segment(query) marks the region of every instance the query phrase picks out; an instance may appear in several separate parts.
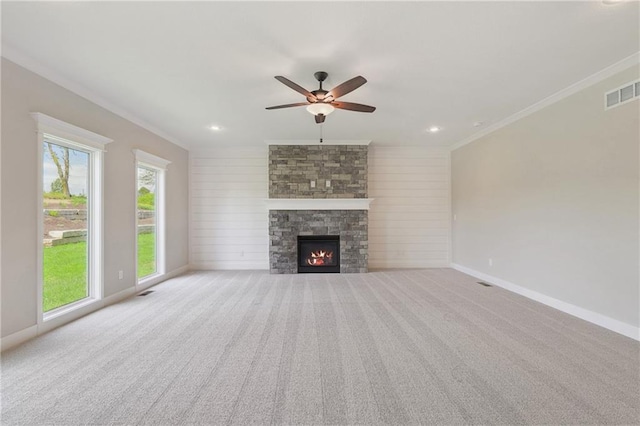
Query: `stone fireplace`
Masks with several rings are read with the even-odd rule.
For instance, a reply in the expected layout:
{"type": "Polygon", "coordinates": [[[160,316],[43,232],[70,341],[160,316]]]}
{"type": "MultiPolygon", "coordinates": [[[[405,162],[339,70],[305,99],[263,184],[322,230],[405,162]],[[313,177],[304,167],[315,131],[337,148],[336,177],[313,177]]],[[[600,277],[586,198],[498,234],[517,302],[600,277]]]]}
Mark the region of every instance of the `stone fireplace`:
{"type": "Polygon", "coordinates": [[[299,235],[297,240],[298,264],[298,273],[331,273],[340,272],[340,240],[339,235],[315,235],[311,236],[299,235]]]}
{"type": "MultiPolygon", "coordinates": [[[[292,273],[323,272],[358,273],[368,272],[368,212],[370,199],[367,198],[367,143],[355,145],[271,145],[269,152],[269,257],[270,271],[275,274],[292,273]],[[335,242],[338,250],[327,259],[320,260],[320,252],[301,259],[299,241],[329,241],[328,236],[335,242]]],[[[321,251],[329,246],[316,247],[321,251]]]]}

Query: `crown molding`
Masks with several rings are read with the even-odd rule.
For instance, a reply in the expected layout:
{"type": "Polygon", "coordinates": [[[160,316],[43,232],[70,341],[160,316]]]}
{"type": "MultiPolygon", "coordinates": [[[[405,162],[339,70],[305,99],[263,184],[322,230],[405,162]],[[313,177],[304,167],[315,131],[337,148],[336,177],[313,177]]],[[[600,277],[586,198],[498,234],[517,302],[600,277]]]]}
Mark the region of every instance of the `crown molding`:
{"type": "Polygon", "coordinates": [[[496,131],[502,128],[557,102],[622,71],[640,63],[640,52],[636,52],[630,56],[591,75],[547,97],[524,109],[450,146],[450,150],[453,151],[466,145],[480,138],[496,131]]]}
{"type": "Polygon", "coordinates": [[[62,87],[127,120],[172,143],[187,150],[190,149],[176,138],[164,132],[143,120],[132,113],[106,100],[91,90],[61,75],[50,68],[30,57],[9,46],[2,44],[1,56],[12,62],[62,87]]]}
{"type": "Polygon", "coordinates": [[[369,145],[371,142],[371,140],[338,140],[324,139],[322,143],[320,143],[319,139],[312,139],[308,140],[265,140],[266,145],[369,145]]]}

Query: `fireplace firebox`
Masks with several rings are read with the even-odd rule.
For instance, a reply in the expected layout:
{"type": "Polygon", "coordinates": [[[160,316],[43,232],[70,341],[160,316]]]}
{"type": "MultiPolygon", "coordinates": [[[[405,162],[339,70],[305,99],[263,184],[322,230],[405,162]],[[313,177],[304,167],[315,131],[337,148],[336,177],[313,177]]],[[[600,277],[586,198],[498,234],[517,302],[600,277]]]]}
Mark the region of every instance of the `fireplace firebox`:
{"type": "Polygon", "coordinates": [[[340,243],[339,236],[335,235],[326,235],[322,236],[298,236],[298,273],[340,273],[340,243]]]}

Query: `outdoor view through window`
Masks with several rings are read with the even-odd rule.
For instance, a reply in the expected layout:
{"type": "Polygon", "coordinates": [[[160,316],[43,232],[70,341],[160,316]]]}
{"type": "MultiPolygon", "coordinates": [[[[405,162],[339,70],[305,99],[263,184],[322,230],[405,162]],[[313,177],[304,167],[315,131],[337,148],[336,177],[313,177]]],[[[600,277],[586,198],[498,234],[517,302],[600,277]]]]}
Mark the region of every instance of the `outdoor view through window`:
{"type": "Polygon", "coordinates": [[[43,263],[43,308],[44,312],[78,301],[89,296],[88,267],[88,222],[87,207],[90,196],[89,191],[89,153],[52,143],[45,140],[43,150],[43,206],[44,210],[43,263]]]}
{"type": "Polygon", "coordinates": [[[157,185],[158,172],[154,169],[138,166],[137,173],[137,215],[138,227],[137,245],[138,279],[157,273],[157,259],[156,250],[157,242],[156,227],[157,219],[156,215],[157,185]]]}

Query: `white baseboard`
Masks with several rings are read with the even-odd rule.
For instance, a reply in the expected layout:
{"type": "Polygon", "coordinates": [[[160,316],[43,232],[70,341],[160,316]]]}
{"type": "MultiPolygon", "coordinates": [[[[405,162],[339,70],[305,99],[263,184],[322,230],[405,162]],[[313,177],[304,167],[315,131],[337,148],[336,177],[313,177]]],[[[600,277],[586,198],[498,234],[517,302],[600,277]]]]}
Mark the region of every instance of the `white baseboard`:
{"type": "Polygon", "coordinates": [[[136,294],[135,288],[129,288],[109,296],[103,299],[104,306],[108,306],[119,302],[132,296],[136,294]]]}
{"type": "Polygon", "coordinates": [[[0,341],[0,350],[3,351],[23,343],[39,335],[41,335],[54,329],[105,307],[116,303],[133,296],[137,293],[161,282],[185,273],[190,269],[188,264],[169,272],[149,280],[142,285],[126,289],[102,299],[89,302],[77,309],[56,317],[51,318],[39,325],[34,325],[25,329],[4,337],[0,341]]]}
{"type": "Polygon", "coordinates": [[[504,280],[452,262],[451,267],[459,271],[523,296],[541,303],[563,312],[623,335],[638,341],[640,341],[640,328],[609,317],[554,298],[538,292],[525,288],[504,280]]]}
{"type": "Polygon", "coordinates": [[[451,265],[446,261],[423,261],[419,262],[392,260],[388,261],[384,260],[369,260],[368,264],[369,270],[373,270],[380,269],[378,270],[389,269],[413,269],[436,268],[447,268],[451,265]]]}
{"type": "Polygon", "coordinates": [[[161,275],[151,277],[145,280],[141,283],[136,285],[135,289],[135,293],[141,292],[162,282],[188,272],[191,268],[190,265],[185,265],[181,267],[161,275]]]}
{"type": "Polygon", "coordinates": [[[134,295],[135,293],[131,287],[103,299],[93,300],[89,300],[72,310],[60,312],[60,313],[52,317],[48,317],[38,325],[38,336],[61,326],[69,323],[92,313],[106,306],[134,295]],[[106,302],[111,301],[111,303],[106,302]]]}
{"type": "Polygon", "coordinates": [[[2,351],[18,345],[37,336],[38,334],[38,328],[37,324],[27,328],[4,337],[1,340],[0,347],[2,351]]]}
{"type": "Polygon", "coordinates": [[[189,269],[196,270],[269,270],[269,266],[268,261],[249,261],[245,262],[235,261],[228,261],[226,262],[207,262],[191,264],[189,269]]]}

